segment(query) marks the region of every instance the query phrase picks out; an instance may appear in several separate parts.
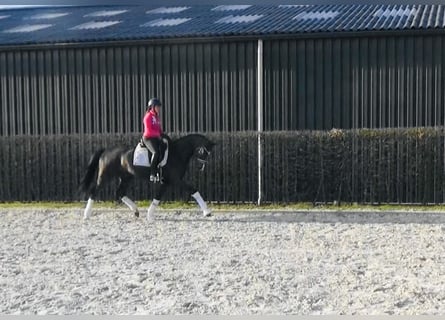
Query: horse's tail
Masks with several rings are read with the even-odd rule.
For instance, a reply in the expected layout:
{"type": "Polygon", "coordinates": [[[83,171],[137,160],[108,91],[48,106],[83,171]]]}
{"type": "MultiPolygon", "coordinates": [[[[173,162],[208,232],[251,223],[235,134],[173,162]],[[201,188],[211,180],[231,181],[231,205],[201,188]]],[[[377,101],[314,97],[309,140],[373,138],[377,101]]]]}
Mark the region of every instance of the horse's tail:
{"type": "Polygon", "coordinates": [[[87,168],[85,175],[81,179],[78,191],[79,193],[83,194],[87,193],[90,189],[90,186],[93,181],[95,177],[95,175],[99,165],[99,160],[105,149],[100,149],[95,152],[90,159],[87,168]]]}

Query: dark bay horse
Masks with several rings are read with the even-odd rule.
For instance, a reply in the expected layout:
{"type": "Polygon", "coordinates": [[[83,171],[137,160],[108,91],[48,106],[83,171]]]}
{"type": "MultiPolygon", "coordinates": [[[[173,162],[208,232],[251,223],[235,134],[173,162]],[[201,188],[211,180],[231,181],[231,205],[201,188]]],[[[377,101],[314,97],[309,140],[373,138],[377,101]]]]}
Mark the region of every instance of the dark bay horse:
{"type": "MultiPolygon", "coordinates": [[[[118,178],[119,184],[115,195],[134,212],[136,216],[139,216],[139,211],[135,203],[126,196],[126,190],[129,184],[135,177],[145,179],[149,182],[149,167],[133,166],[133,156],[135,148],[116,147],[109,149],[100,149],[93,154],[88,164],[86,172],[82,179],[78,190],[89,198],[84,213],[85,220],[90,217],[95,196],[96,196],[98,189],[113,178],[118,178]]],[[[155,186],[154,198],[148,210],[147,215],[147,220],[153,220],[155,212],[163,195],[168,187],[172,185],[176,185],[183,188],[190,193],[200,206],[204,216],[210,215],[211,211],[207,206],[205,202],[196,188],[185,182],[183,180],[188,164],[192,158],[196,158],[201,164],[204,169],[208,157],[215,144],[204,136],[200,134],[190,134],[175,140],[166,139],[164,141],[168,143],[168,159],[164,167],[161,168],[163,181],[155,186]]]]}

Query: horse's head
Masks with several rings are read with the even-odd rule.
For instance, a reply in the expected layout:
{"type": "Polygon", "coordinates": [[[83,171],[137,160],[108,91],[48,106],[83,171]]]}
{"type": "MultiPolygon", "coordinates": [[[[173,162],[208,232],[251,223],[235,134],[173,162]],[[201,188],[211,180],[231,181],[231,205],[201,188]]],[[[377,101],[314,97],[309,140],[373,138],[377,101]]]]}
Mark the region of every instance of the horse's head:
{"type": "Polygon", "coordinates": [[[215,144],[209,140],[207,140],[207,142],[195,148],[194,155],[199,163],[201,164],[201,166],[200,170],[203,171],[208,161],[209,160],[207,160],[211,152],[211,151],[215,144]]]}
{"type": "Polygon", "coordinates": [[[174,142],[175,151],[182,155],[184,160],[187,161],[192,158],[195,158],[201,165],[201,171],[204,170],[205,166],[208,162],[208,158],[212,150],[215,145],[215,143],[211,141],[202,134],[190,134],[180,138],[174,142]]]}
{"type": "Polygon", "coordinates": [[[197,159],[201,166],[200,170],[203,171],[208,161],[208,158],[211,153],[212,150],[215,145],[215,143],[209,140],[205,137],[202,135],[195,135],[196,139],[195,139],[193,156],[197,159]]]}

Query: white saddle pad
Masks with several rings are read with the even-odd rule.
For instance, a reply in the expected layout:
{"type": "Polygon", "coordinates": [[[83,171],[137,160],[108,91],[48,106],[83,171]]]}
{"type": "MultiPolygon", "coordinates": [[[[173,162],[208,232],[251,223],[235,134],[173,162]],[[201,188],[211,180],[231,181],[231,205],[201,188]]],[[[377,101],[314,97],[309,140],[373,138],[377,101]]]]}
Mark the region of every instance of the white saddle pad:
{"type": "MultiPolygon", "coordinates": [[[[151,155],[148,150],[142,143],[138,143],[136,147],[134,152],[133,163],[134,166],[141,166],[150,167],[151,157],[150,158],[151,155]]],[[[169,149],[168,140],[164,139],[163,140],[165,144],[166,142],[167,146],[167,147],[164,153],[164,155],[163,159],[159,162],[159,166],[162,167],[166,165],[168,158],[169,149]]]]}
{"type": "Polygon", "coordinates": [[[134,166],[142,166],[149,167],[150,165],[150,159],[148,151],[148,149],[140,143],[138,143],[136,147],[134,152],[133,163],[134,166]]]}

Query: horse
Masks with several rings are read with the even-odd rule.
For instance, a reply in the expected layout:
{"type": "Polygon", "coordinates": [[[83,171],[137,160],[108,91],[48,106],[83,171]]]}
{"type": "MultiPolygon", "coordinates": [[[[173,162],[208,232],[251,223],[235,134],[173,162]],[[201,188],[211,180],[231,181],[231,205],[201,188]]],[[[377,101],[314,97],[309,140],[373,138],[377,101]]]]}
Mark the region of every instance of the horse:
{"type": "MultiPolygon", "coordinates": [[[[137,206],[126,194],[126,190],[128,186],[134,178],[140,178],[149,181],[150,170],[149,167],[142,167],[133,165],[133,156],[136,148],[120,147],[107,148],[102,148],[93,153],[88,163],[86,171],[80,182],[79,188],[79,192],[87,196],[88,201],[84,211],[84,219],[88,219],[91,215],[94,199],[99,189],[114,178],[118,178],[119,183],[116,192],[116,197],[122,201],[129,208],[133,211],[135,216],[139,218],[139,210],[137,206]]],[[[195,157],[201,165],[203,171],[208,161],[208,157],[215,144],[203,135],[194,133],[187,135],[173,141],[168,137],[163,139],[168,147],[168,158],[164,166],[160,168],[162,175],[162,181],[154,186],[154,196],[147,212],[147,221],[153,221],[156,210],[167,188],[172,185],[178,186],[186,190],[195,199],[202,211],[203,217],[211,216],[211,211],[197,189],[183,180],[186,170],[191,159],[195,157]]]]}

